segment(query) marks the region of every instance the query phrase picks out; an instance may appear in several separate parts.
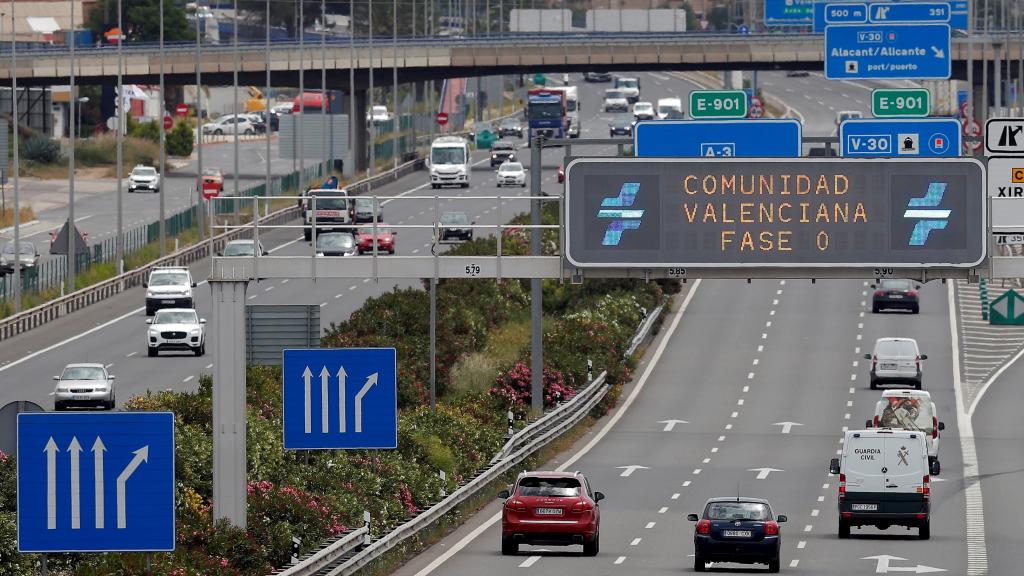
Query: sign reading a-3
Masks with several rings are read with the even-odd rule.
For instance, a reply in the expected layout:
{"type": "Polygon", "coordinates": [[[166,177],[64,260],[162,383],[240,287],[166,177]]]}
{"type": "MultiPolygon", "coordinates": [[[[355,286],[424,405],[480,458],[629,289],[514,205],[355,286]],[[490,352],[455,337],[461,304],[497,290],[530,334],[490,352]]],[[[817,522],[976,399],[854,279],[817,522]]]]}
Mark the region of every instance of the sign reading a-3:
{"type": "Polygon", "coordinates": [[[961,124],[956,118],[922,118],[920,119],[849,119],[842,122],[839,129],[840,155],[846,157],[959,157],[961,149],[961,124]]]}
{"type": "Polygon", "coordinates": [[[896,268],[969,267],[983,261],[986,241],[984,167],[974,159],[914,160],[784,159],[680,159],[586,158],[572,161],[567,167],[565,197],[567,261],[575,267],[678,268],[791,267],[892,267],[896,268]]]}
{"type": "Polygon", "coordinates": [[[764,0],[764,17],[766,25],[790,25],[811,24],[813,20],[813,11],[814,9],[813,0],[764,0]]]}
{"type": "Polygon", "coordinates": [[[802,151],[801,124],[797,119],[744,119],[740,120],[679,120],[640,121],[634,127],[634,149],[636,157],[799,157],[802,151]]]}
{"type": "Polygon", "coordinates": [[[862,25],[827,26],[825,33],[825,76],[829,79],[860,79],[883,78],[916,79],[948,79],[951,74],[950,41],[950,28],[948,24],[869,24],[862,25]]]}

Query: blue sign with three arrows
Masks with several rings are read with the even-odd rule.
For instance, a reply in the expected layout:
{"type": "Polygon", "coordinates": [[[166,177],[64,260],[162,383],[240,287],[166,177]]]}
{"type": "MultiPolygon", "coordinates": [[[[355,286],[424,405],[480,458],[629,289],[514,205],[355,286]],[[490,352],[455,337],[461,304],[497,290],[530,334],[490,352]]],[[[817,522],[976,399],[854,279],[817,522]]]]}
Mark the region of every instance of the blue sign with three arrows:
{"type": "Polygon", "coordinates": [[[949,24],[865,24],[859,25],[827,26],[825,36],[825,77],[829,79],[861,79],[884,78],[911,79],[947,79],[951,76],[950,29],[949,24]]]}
{"type": "Polygon", "coordinates": [[[175,547],[175,474],[174,415],[170,413],[140,412],[110,412],[106,413],[23,413],[18,415],[17,493],[18,551],[25,552],[173,551],[175,547]]]}
{"type": "Polygon", "coordinates": [[[285,449],[392,449],[397,447],[397,375],[396,348],[350,348],[346,349],[287,349],[283,351],[283,432],[285,449]]]}

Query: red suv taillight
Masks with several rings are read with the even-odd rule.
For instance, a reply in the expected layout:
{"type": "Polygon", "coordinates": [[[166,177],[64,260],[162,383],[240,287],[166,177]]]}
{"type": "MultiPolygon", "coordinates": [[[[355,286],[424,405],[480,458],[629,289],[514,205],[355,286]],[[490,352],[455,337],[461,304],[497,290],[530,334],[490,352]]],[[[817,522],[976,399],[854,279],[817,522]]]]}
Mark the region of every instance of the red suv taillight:
{"type": "Polygon", "coordinates": [[[915,362],[917,370],[920,371],[921,365],[921,358],[919,354],[915,358],[915,362]]]}
{"type": "Polygon", "coordinates": [[[876,355],[872,355],[872,371],[875,371],[877,367],[877,357],[876,355]]]}
{"type": "Polygon", "coordinates": [[[839,501],[843,501],[845,499],[846,485],[846,475],[841,473],[839,479],[838,497],[839,501]]]}
{"type": "Polygon", "coordinates": [[[933,439],[938,438],[938,421],[936,416],[933,416],[933,424],[932,437],[933,439]]]}
{"type": "Polygon", "coordinates": [[[591,502],[584,500],[582,500],[575,503],[571,508],[571,512],[577,513],[581,513],[591,511],[595,508],[591,502]]]}
{"type": "Polygon", "coordinates": [[[696,533],[699,534],[706,535],[710,534],[711,528],[711,521],[707,519],[700,519],[696,525],[696,533]]]}
{"type": "Polygon", "coordinates": [[[880,297],[885,295],[885,292],[881,290],[877,290],[874,292],[874,296],[876,297],[880,297]]]}
{"type": "Polygon", "coordinates": [[[515,499],[509,499],[505,504],[505,508],[511,511],[520,512],[526,512],[527,510],[525,503],[519,500],[515,499]]]}
{"type": "Polygon", "coordinates": [[[765,524],[765,536],[775,536],[779,535],[779,527],[777,521],[767,521],[765,524]]]}
{"type": "Polygon", "coordinates": [[[930,478],[927,474],[923,478],[923,483],[922,492],[924,500],[930,500],[930,478]]]}
{"type": "Polygon", "coordinates": [[[908,291],[907,292],[907,296],[912,297],[917,297],[918,293],[914,290],[910,290],[908,291]]]}

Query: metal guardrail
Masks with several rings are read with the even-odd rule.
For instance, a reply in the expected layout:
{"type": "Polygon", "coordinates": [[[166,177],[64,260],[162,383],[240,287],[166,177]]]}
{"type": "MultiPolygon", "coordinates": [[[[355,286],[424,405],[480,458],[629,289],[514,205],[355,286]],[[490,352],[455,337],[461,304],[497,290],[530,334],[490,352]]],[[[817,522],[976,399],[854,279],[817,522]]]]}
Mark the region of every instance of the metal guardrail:
{"type": "MultiPolygon", "coordinates": [[[[608,372],[603,372],[571,399],[550,411],[512,436],[480,474],[437,503],[361,550],[328,569],[322,564],[315,565],[312,557],[301,563],[291,567],[286,576],[347,576],[355,573],[405,540],[431,525],[466,500],[475,496],[490,484],[514,468],[531,454],[582,420],[604,397],[610,388],[606,381],[608,372]]],[[[663,304],[648,314],[637,329],[630,347],[632,351],[649,335],[655,321],[665,309],[663,304]]]]}
{"type": "Polygon", "coordinates": [[[297,563],[280,571],[274,572],[274,576],[297,576],[314,573],[320,570],[362,546],[365,542],[369,535],[369,527],[365,525],[348,533],[297,563]]]}
{"type": "MultiPolygon", "coordinates": [[[[221,250],[226,242],[243,236],[248,229],[236,229],[219,234],[213,238],[185,248],[138,268],[19,313],[0,320],[0,342],[33,329],[100,301],[141,285],[154,267],[174,265],[189,265],[221,250]]],[[[391,182],[423,167],[423,159],[417,159],[369,179],[350,184],[349,189],[355,188],[354,195],[364,191],[370,181],[375,185],[391,182]]],[[[296,219],[300,214],[298,206],[291,206],[266,215],[258,220],[259,226],[273,226],[296,219]]]]}

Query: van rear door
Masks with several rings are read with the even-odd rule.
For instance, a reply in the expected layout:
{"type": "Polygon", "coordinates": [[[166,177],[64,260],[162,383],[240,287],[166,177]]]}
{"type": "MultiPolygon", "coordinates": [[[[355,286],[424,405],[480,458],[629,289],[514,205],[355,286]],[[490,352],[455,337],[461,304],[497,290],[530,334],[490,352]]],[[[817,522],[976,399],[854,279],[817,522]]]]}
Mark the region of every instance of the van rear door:
{"type": "Polygon", "coordinates": [[[922,434],[915,433],[910,435],[896,435],[885,438],[884,463],[884,477],[885,487],[884,510],[879,511],[891,514],[911,514],[928,512],[924,494],[924,478],[928,473],[926,449],[922,434]]]}
{"type": "Polygon", "coordinates": [[[885,466],[884,461],[885,439],[876,435],[864,436],[854,433],[847,436],[845,463],[841,471],[845,476],[845,502],[841,504],[841,511],[874,513],[881,509],[885,493],[885,477],[882,470],[885,466]]]}

